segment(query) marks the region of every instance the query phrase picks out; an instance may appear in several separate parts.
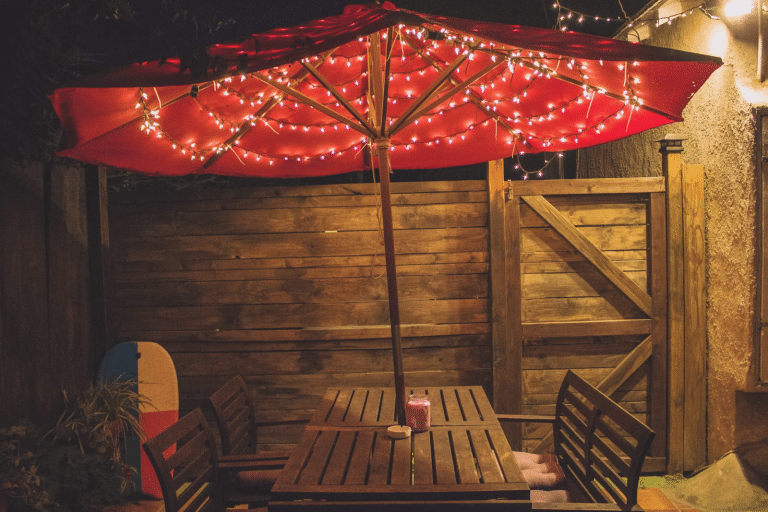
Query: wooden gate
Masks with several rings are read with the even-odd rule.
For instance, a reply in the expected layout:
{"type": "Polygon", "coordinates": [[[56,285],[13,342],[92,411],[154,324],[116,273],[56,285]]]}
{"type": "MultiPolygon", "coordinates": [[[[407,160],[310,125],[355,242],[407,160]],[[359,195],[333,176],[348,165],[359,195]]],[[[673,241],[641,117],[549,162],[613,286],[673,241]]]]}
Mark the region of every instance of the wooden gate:
{"type": "MultiPolygon", "coordinates": [[[[557,390],[566,370],[573,369],[650,425],[657,433],[645,470],[665,470],[666,436],[667,351],[666,238],[665,178],[570,180],[501,183],[501,164],[489,164],[490,211],[504,210],[503,223],[490,223],[492,263],[491,274],[491,289],[508,289],[505,295],[493,293],[494,376],[510,376],[506,379],[494,379],[494,400],[497,410],[520,411],[531,414],[553,414],[557,390]]],[[[514,444],[528,451],[540,451],[552,444],[548,425],[527,424],[507,432],[514,444]]]]}

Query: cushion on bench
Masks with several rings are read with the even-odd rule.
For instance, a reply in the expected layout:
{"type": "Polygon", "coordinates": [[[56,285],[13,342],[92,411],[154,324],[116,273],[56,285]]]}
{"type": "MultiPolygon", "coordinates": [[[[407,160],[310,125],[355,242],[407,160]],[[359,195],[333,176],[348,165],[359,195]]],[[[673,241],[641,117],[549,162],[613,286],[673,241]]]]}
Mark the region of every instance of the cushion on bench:
{"type": "Polygon", "coordinates": [[[548,490],[560,488],[565,482],[565,475],[561,467],[557,462],[554,454],[534,454],[523,452],[514,452],[515,457],[522,472],[527,485],[532,489],[546,489],[548,490]]]}
{"type": "Polygon", "coordinates": [[[553,490],[549,491],[539,490],[531,490],[530,495],[532,503],[572,503],[573,501],[567,490],[561,489],[559,490],[553,490]]]}

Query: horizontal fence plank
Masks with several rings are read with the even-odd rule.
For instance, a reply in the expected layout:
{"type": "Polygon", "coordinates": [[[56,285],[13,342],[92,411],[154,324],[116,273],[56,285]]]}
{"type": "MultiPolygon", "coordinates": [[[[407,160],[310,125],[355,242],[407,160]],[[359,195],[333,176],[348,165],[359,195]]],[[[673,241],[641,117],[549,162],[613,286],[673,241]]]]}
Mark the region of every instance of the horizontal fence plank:
{"type": "MultiPolygon", "coordinates": [[[[307,350],[264,352],[231,352],[209,353],[202,357],[197,353],[189,353],[181,352],[172,354],[178,376],[189,376],[209,374],[249,374],[269,375],[334,373],[351,372],[383,372],[392,371],[391,347],[382,349],[370,350],[307,350]]],[[[480,350],[476,347],[434,348],[416,348],[403,350],[404,366],[413,371],[437,369],[444,370],[461,370],[465,368],[490,368],[490,349],[480,350]]]]}
{"type": "MultiPolygon", "coordinates": [[[[132,240],[150,237],[281,233],[308,233],[332,231],[375,231],[380,229],[381,211],[374,206],[366,207],[343,207],[272,209],[266,213],[261,210],[235,210],[192,212],[140,213],[124,217],[112,224],[113,233],[123,239],[132,240]]],[[[487,206],[481,203],[463,204],[411,205],[393,206],[392,210],[394,230],[421,229],[486,226],[487,222],[487,206]]]]}
{"type": "MultiPolygon", "coordinates": [[[[599,272],[595,270],[586,270],[582,272],[535,274],[521,274],[523,295],[528,299],[536,299],[561,297],[578,297],[601,296],[619,289],[599,272]]],[[[647,284],[647,271],[628,271],[624,273],[627,277],[641,288],[645,288],[647,284]]]]}
{"type": "Polygon", "coordinates": [[[580,322],[601,320],[641,319],[646,318],[646,314],[621,293],[617,292],[599,297],[588,297],[554,298],[523,300],[521,307],[523,315],[523,323],[548,322],[580,322]]]}
{"type": "MultiPolygon", "coordinates": [[[[380,196],[370,189],[353,194],[321,195],[304,195],[268,197],[241,197],[229,198],[219,197],[218,191],[209,191],[208,195],[199,199],[181,200],[177,197],[164,202],[141,202],[141,214],[163,214],[183,212],[209,212],[233,210],[264,210],[296,208],[363,207],[380,207],[380,196]]],[[[487,191],[448,191],[400,193],[392,194],[392,205],[479,203],[487,202],[487,191]]],[[[110,213],[118,218],[124,215],[136,215],[136,202],[127,201],[123,203],[113,202],[110,206],[110,213]]]]}
{"type": "MultiPolygon", "coordinates": [[[[576,226],[637,225],[645,225],[647,221],[647,205],[643,203],[629,203],[625,202],[574,204],[572,198],[564,198],[548,197],[549,202],[571,223],[576,226]]],[[[530,206],[523,204],[521,208],[521,214],[520,223],[521,227],[540,227],[549,225],[530,206]]]]}
{"type": "MultiPolygon", "coordinates": [[[[201,260],[170,260],[127,262],[116,261],[113,266],[121,279],[126,275],[132,276],[134,280],[146,274],[162,272],[179,272],[241,270],[255,271],[272,269],[299,270],[309,271],[315,269],[338,268],[355,268],[360,267],[377,269],[370,275],[378,275],[384,267],[384,254],[374,254],[355,256],[328,256],[306,257],[217,259],[201,260]]],[[[488,252],[458,252],[446,253],[434,252],[436,253],[406,254],[397,254],[398,272],[401,267],[428,268],[433,265],[488,263],[488,252]]]]}
{"type": "MultiPolygon", "coordinates": [[[[623,250],[643,250],[647,248],[647,230],[645,225],[638,225],[634,226],[586,226],[579,228],[579,232],[602,251],[623,250]]],[[[573,250],[573,246],[552,228],[546,227],[521,229],[521,253],[548,252],[563,252],[573,250]]]]}
{"type": "Polygon", "coordinates": [[[575,195],[590,194],[629,194],[659,192],[665,192],[665,182],[663,177],[646,177],[640,178],[590,179],[566,180],[543,180],[521,181],[508,181],[505,185],[511,188],[514,196],[537,195],[566,195],[571,194],[575,195]]]}
{"type": "Polygon", "coordinates": [[[612,343],[599,345],[595,344],[556,345],[552,346],[538,345],[525,345],[523,349],[522,370],[541,369],[570,369],[574,370],[586,368],[612,368],[618,365],[636,345],[628,343],[612,343]]]}
{"type": "MultiPolygon", "coordinates": [[[[155,281],[131,283],[124,283],[114,294],[115,307],[122,308],[141,306],[180,306],[242,304],[345,303],[354,302],[387,301],[387,290],[386,275],[374,277],[348,278],[344,277],[316,279],[306,278],[275,280],[227,280],[196,282],[173,282],[155,281]]],[[[401,276],[398,281],[400,300],[443,300],[488,297],[487,275],[478,274],[455,274],[457,275],[401,276]]]]}
{"type": "MultiPolygon", "coordinates": [[[[175,282],[180,283],[187,282],[263,280],[331,279],[356,278],[381,278],[385,276],[386,267],[380,266],[355,266],[339,267],[332,267],[241,269],[231,270],[163,271],[123,273],[116,281],[123,283],[160,282],[175,282]]],[[[468,274],[487,275],[488,263],[458,263],[456,264],[407,265],[397,265],[397,276],[443,276],[468,274]]]]}
{"type": "MultiPolygon", "coordinates": [[[[148,330],[173,330],[190,329],[209,330],[234,328],[245,329],[272,329],[301,328],[305,326],[325,327],[351,325],[380,325],[388,322],[388,303],[384,301],[363,303],[321,304],[212,305],[208,306],[114,308],[115,326],[120,330],[133,328],[137,325],[142,325],[148,330]]],[[[401,301],[402,323],[482,323],[488,321],[488,308],[487,299],[460,299],[456,300],[401,301]]]]}
{"type": "MultiPolygon", "coordinates": [[[[375,254],[383,254],[383,239],[381,233],[374,231],[340,232],[327,233],[278,233],[251,235],[215,235],[150,238],[140,240],[114,239],[112,247],[113,258],[117,261],[162,261],[168,258],[183,260],[293,257],[297,255],[316,256],[355,256],[375,254]]],[[[442,252],[478,252],[487,250],[487,228],[444,229],[404,230],[395,232],[395,254],[442,252]]]]}
{"type": "MultiPolygon", "coordinates": [[[[389,324],[348,326],[312,327],[300,327],[293,329],[217,329],[204,331],[194,329],[184,330],[141,330],[136,328],[146,326],[128,326],[119,333],[120,341],[141,340],[153,340],[167,345],[176,343],[183,344],[196,343],[200,344],[237,343],[252,342],[256,344],[266,343],[311,342],[334,340],[341,342],[347,340],[365,340],[387,338],[391,335],[391,328],[389,324]]],[[[490,327],[484,323],[464,324],[401,324],[402,337],[407,338],[419,336],[426,337],[459,335],[464,336],[490,333],[490,327]]],[[[214,351],[222,349],[213,347],[214,351]]]]}
{"type": "MultiPolygon", "coordinates": [[[[253,187],[208,189],[204,188],[192,188],[180,191],[164,189],[142,191],[141,193],[131,192],[114,193],[109,196],[110,203],[142,205],[147,203],[182,202],[205,200],[213,197],[223,200],[250,198],[303,197],[341,196],[346,197],[367,194],[374,194],[372,183],[362,184],[302,185],[279,187],[253,187]]],[[[465,180],[457,181],[391,182],[392,195],[399,194],[474,191],[482,192],[487,190],[487,183],[482,180],[465,180]]]]}
{"type": "Polygon", "coordinates": [[[617,320],[595,321],[590,320],[582,321],[560,322],[523,323],[523,337],[527,340],[539,338],[548,338],[572,336],[577,333],[581,336],[617,336],[631,334],[650,334],[652,327],[652,319],[635,319],[625,320],[617,320]]]}

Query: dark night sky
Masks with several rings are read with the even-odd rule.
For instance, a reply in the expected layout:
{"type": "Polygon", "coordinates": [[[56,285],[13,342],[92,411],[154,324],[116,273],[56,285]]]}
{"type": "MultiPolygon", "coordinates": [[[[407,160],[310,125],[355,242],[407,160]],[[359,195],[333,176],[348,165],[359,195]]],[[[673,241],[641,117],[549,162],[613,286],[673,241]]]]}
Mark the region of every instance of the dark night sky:
{"type": "MultiPolygon", "coordinates": [[[[292,26],[311,19],[340,14],[346,5],[357,2],[350,0],[275,0],[267,2],[234,0],[222,0],[215,2],[205,1],[199,5],[206,5],[222,19],[235,18],[238,31],[256,33],[277,27],[292,26]]],[[[478,20],[552,28],[558,16],[551,0],[397,0],[393,2],[396,7],[422,12],[478,20]]],[[[630,17],[646,4],[649,0],[562,0],[563,6],[585,14],[616,18],[623,15],[621,5],[630,17]]],[[[589,21],[580,26],[568,27],[576,30],[610,37],[620,26],[621,22],[589,21]]]]}

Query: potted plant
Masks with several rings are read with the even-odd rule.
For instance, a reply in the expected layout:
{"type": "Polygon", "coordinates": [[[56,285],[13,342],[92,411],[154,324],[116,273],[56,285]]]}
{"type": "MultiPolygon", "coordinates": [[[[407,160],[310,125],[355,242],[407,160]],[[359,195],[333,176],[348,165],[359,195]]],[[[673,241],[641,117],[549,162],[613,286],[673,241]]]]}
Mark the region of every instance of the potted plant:
{"type": "Polygon", "coordinates": [[[4,457],[0,462],[0,489],[7,496],[36,510],[62,512],[83,512],[100,510],[104,505],[122,502],[130,497],[134,489],[132,478],[137,471],[125,462],[124,448],[127,435],[138,435],[142,441],[145,437],[138,420],[139,407],[147,400],[135,390],[137,383],[135,379],[101,382],[93,385],[72,399],[64,392],[65,408],[54,428],[41,437],[35,431],[18,426],[0,431],[0,452],[4,457]]]}
{"type": "Polygon", "coordinates": [[[51,503],[48,493],[43,486],[43,482],[38,472],[37,457],[36,452],[32,451],[39,442],[39,429],[29,425],[17,425],[7,428],[0,428],[0,511],[10,512],[22,505],[41,511],[46,509],[51,503]]]}

